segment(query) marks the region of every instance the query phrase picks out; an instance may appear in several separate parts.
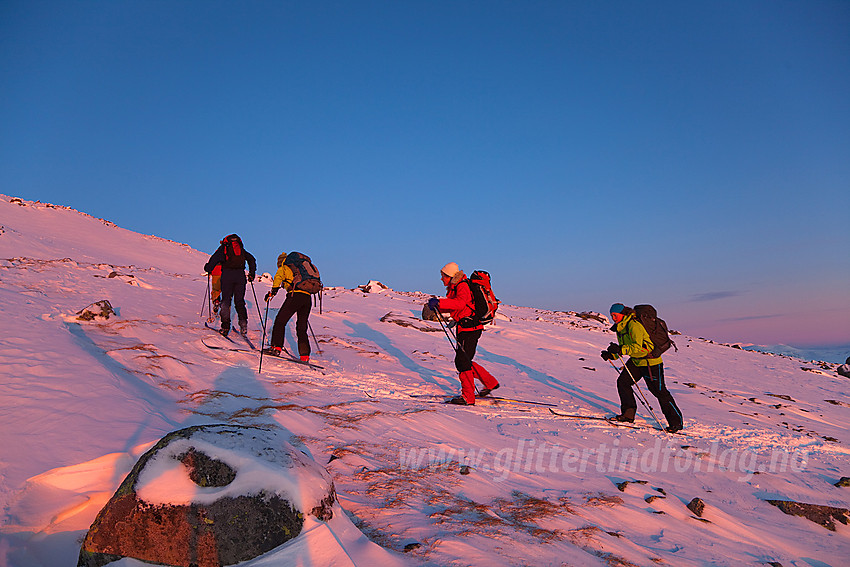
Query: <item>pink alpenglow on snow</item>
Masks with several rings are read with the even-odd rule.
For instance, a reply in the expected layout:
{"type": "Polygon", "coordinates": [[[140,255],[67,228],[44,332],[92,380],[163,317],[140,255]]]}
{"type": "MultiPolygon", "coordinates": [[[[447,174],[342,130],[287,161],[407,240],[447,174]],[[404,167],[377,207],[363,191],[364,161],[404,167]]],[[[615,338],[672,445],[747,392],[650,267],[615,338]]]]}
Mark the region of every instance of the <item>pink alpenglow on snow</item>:
{"type": "MultiPolygon", "coordinates": [[[[422,321],[419,314],[430,296],[443,293],[439,281],[422,281],[422,290],[367,293],[326,284],[322,311],[309,318],[321,349],[311,355],[321,370],[280,359],[259,365],[258,353],[207,349],[201,341],[225,340],[204,327],[201,313],[208,279],[201,269],[209,254],[175,242],[132,232],[73,210],[2,197],[0,201],[0,408],[0,554],[0,564],[15,567],[72,566],[79,552],[79,541],[141,454],[168,432],[200,424],[271,426],[291,433],[290,443],[306,451],[334,483],[341,512],[328,522],[317,520],[296,538],[243,565],[550,565],[644,565],[845,564],[850,528],[838,521],[833,530],[805,518],[787,514],[767,500],[785,500],[850,510],[850,489],[835,485],[850,474],[848,379],[836,373],[837,364],[743,350],[685,335],[675,336],[679,351],[664,353],[665,380],[685,418],[681,434],[667,435],[639,404],[634,424],[614,425],[604,420],[619,411],[615,371],[598,357],[614,338],[607,318],[502,303],[496,323],[486,326],[475,358],[502,384],[495,399],[478,399],[473,407],[441,403],[459,389],[454,354],[438,322],[422,321]],[[116,310],[108,319],[77,320],[77,310],[105,298],[116,310]],[[686,505],[701,500],[700,517],[686,505]]],[[[275,482],[277,472],[253,462],[240,482],[275,482]]],[[[263,331],[252,316],[247,335],[258,347],[263,331]]],[[[161,479],[148,479],[143,488],[155,500],[161,479]]],[[[267,277],[254,282],[259,298],[271,289],[267,277]]],[[[292,352],[296,347],[291,327],[284,345],[292,352]]],[[[189,501],[197,489],[187,485],[183,498],[189,501]]],[[[253,295],[246,297],[250,314],[256,312],[253,295]]],[[[654,397],[647,398],[663,422],[654,397]]]]}

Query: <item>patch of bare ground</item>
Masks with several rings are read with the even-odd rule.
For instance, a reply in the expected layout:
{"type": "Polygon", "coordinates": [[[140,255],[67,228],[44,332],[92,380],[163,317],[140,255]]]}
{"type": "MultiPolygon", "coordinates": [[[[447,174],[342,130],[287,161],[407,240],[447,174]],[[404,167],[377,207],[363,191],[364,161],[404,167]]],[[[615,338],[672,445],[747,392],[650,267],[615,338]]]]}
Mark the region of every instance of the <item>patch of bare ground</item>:
{"type": "Polygon", "coordinates": [[[585,495],[585,504],[588,506],[597,507],[601,506],[610,507],[623,504],[623,499],[616,495],[599,492],[595,494],[589,494],[585,495]]]}

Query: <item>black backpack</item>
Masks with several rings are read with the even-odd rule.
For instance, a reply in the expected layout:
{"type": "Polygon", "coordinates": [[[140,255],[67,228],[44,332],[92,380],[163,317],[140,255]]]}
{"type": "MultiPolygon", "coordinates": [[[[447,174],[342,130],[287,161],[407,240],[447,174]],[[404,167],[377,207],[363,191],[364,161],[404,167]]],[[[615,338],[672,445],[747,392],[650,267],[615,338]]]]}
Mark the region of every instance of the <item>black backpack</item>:
{"type": "Polygon", "coordinates": [[[675,344],[670,338],[668,328],[666,322],[657,316],[657,310],[651,305],[643,304],[634,306],[635,317],[643,326],[647,332],[654,346],[653,350],[644,358],[658,358],[672,346],[676,351],[678,350],[675,344]]]}
{"type": "Polygon", "coordinates": [[[287,255],[283,263],[291,267],[293,274],[293,280],[292,289],[300,290],[312,294],[319,293],[323,288],[319,272],[307,255],[293,251],[287,255]]]}
{"type": "Polygon", "coordinates": [[[233,269],[244,269],[247,258],[245,254],[241,239],[237,234],[231,234],[224,238],[221,242],[224,248],[225,260],[222,267],[233,269]]]}

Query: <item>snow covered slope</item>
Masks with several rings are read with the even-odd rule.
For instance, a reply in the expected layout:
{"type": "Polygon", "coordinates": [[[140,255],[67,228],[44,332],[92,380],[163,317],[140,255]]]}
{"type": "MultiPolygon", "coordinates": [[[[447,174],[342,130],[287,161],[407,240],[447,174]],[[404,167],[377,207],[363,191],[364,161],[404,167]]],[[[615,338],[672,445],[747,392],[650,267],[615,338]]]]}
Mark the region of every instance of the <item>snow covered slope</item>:
{"type": "MultiPolygon", "coordinates": [[[[332,474],[345,513],[247,565],[720,565],[844,565],[850,545],[850,527],[837,522],[832,531],[805,518],[785,514],[766,500],[789,500],[850,509],[850,489],[833,486],[850,472],[850,382],[834,373],[835,365],[747,351],[683,336],[675,337],[680,351],[665,356],[666,379],[685,416],[686,431],[672,436],[658,430],[645,408],[639,407],[640,428],[614,427],[603,421],[557,417],[544,405],[488,400],[467,408],[434,403],[459,389],[450,347],[441,325],[417,317],[429,294],[369,288],[371,292],[333,288],[325,292],[322,315],[315,308],[310,320],[321,350],[312,357],[323,371],[264,357],[261,375],[255,354],[209,349],[202,344],[229,344],[205,328],[200,313],[207,283],[201,269],[208,256],[180,244],[127,231],[73,210],[0,197],[0,566],[75,566],[80,538],[141,453],[168,431],[200,423],[276,424],[332,474]],[[119,314],[105,321],[78,322],[75,312],[100,299],[108,299],[119,314]],[[685,506],[696,497],[706,504],[701,518],[685,506]]],[[[618,408],[614,369],[597,355],[614,337],[596,316],[502,305],[502,317],[481,338],[477,360],[501,380],[498,396],[550,404],[561,412],[594,416],[612,415],[618,408]]],[[[250,336],[258,344],[263,332],[249,286],[250,336]]],[[[421,284],[431,293],[441,291],[437,280],[421,284]]],[[[255,283],[258,298],[268,290],[268,283],[255,283]]]]}

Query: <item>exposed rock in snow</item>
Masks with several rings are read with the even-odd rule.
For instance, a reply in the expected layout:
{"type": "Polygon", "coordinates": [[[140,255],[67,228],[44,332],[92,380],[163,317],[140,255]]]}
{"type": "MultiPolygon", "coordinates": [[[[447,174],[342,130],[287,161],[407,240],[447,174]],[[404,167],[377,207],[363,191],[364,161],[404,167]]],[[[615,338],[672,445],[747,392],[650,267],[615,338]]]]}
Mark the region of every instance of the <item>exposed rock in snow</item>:
{"type": "Polygon", "coordinates": [[[77,319],[85,321],[91,321],[95,319],[109,319],[115,312],[110,302],[104,299],[91,304],[82,309],[76,313],[78,315],[77,319]]]}
{"type": "Polygon", "coordinates": [[[835,524],[835,519],[846,525],[850,522],[850,510],[843,508],[797,502],[785,500],[766,500],[771,504],[777,507],[786,514],[804,517],[823,526],[831,531],[836,531],[835,524]]]}
{"type": "Polygon", "coordinates": [[[390,288],[378,281],[371,280],[366,284],[361,285],[357,288],[366,293],[378,293],[390,288]]]}
{"type": "Polygon", "coordinates": [[[276,430],[230,425],[194,426],[170,433],[144,454],[93,523],[81,548],[78,567],[99,567],[124,557],[161,564],[218,567],[252,559],[298,536],[301,532],[308,514],[321,521],[331,520],[335,498],[333,483],[325,470],[291,445],[276,430]]]}
{"type": "Polygon", "coordinates": [[[705,503],[699,498],[694,498],[687,504],[687,508],[693,512],[697,517],[702,517],[705,509],[705,503]]]}
{"type": "Polygon", "coordinates": [[[441,332],[441,328],[438,326],[432,326],[414,317],[407,316],[393,312],[389,312],[379,320],[383,322],[393,323],[405,327],[410,327],[425,332],[441,332]]]}

